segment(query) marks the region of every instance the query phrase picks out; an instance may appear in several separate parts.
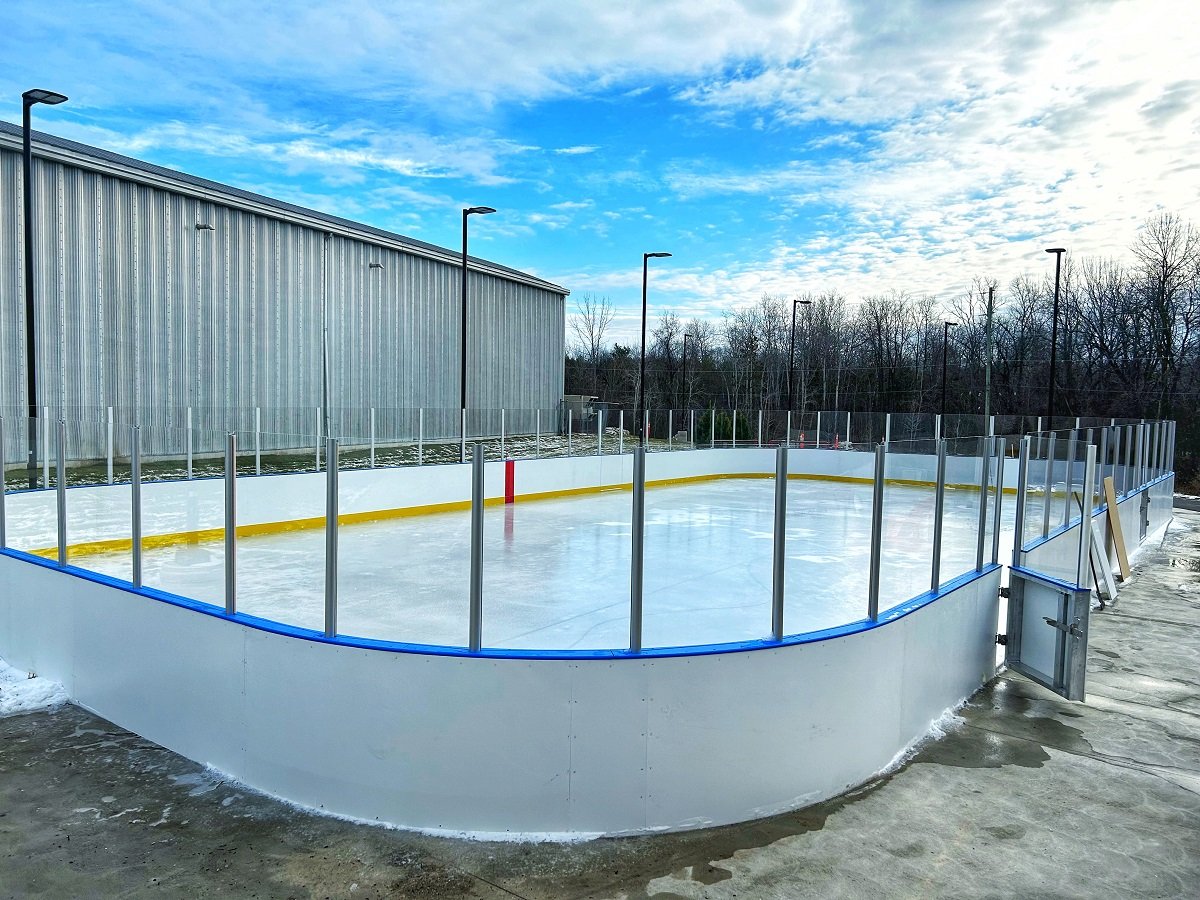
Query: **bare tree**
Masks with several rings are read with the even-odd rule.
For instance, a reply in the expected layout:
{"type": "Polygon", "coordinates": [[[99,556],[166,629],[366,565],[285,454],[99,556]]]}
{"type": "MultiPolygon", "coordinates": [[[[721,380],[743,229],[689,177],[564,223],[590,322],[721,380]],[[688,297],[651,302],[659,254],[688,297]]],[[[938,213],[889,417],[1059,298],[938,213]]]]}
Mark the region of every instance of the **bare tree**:
{"type": "Polygon", "coordinates": [[[598,297],[590,293],[585,293],[576,298],[576,313],[570,320],[571,327],[580,348],[585,355],[591,369],[592,377],[591,391],[592,395],[599,395],[599,372],[604,350],[604,338],[613,318],[612,302],[606,297],[598,297]]]}

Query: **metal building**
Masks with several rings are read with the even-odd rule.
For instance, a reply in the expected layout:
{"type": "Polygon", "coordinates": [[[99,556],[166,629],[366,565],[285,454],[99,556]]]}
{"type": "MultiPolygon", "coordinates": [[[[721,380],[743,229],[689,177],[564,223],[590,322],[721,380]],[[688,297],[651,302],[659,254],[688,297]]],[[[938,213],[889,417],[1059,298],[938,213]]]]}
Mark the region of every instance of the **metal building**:
{"type": "MultiPolygon", "coordinates": [[[[166,432],[183,426],[190,411],[200,444],[218,448],[223,430],[251,428],[258,409],[263,432],[311,437],[323,413],[323,322],[328,324],[328,386],[330,431],[351,440],[364,438],[371,409],[382,440],[415,438],[420,408],[426,438],[459,435],[461,256],[451,250],[45,134],[33,134],[38,402],[54,418],[99,421],[111,406],[118,423],[140,423],[149,451],[169,452],[176,443],[166,432]]],[[[509,430],[533,430],[534,410],[557,411],[563,388],[566,289],[527,274],[472,256],[468,284],[468,433],[492,433],[499,427],[497,409],[506,408],[509,430]]],[[[0,121],[0,407],[8,421],[22,423],[26,413],[20,128],[0,121]]],[[[24,459],[22,429],[8,428],[5,460],[24,459]]],[[[98,456],[102,441],[98,423],[95,446],[71,447],[71,457],[98,456]]]]}

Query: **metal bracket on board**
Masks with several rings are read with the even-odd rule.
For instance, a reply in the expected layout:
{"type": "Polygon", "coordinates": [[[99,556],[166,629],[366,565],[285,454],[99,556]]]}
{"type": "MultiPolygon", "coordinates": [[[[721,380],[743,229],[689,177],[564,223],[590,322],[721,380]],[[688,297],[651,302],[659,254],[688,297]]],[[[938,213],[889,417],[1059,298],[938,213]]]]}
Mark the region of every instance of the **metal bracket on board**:
{"type": "Polygon", "coordinates": [[[1002,646],[1007,646],[1008,642],[1008,634],[997,634],[995,640],[995,644],[1002,646]]]}
{"type": "Polygon", "coordinates": [[[1049,617],[1043,617],[1046,624],[1063,632],[1071,636],[1077,637],[1082,636],[1083,632],[1080,626],[1080,621],[1077,617],[1075,621],[1068,625],[1057,621],[1049,617]]]}

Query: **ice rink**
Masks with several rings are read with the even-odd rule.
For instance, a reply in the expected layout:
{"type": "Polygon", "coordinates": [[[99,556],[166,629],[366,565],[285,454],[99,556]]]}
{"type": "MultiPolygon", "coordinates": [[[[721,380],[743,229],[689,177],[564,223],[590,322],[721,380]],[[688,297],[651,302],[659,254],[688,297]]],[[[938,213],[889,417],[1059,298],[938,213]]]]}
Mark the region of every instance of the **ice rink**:
{"type": "MultiPolygon", "coordinates": [[[[485,515],[483,642],[487,647],[534,649],[618,649],[628,646],[631,493],[618,491],[487,507],[485,515]]],[[[731,479],[653,488],[646,492],[644,647],[661,647],[721,643],[765,637],[770,633],[774,483],[764,479],[731,479]]],[[[343,635],[422,644],[465,645],[468,636],[469,512],[451,512],[340,527],[338,630],[343,635]]],[[[866,617],[872,488],[868,485],[796,480],[789,482],[785,632],[792,634],[842,625],[866,617]]],[[[323,627],[325,534],[318,529],[239,539],[237,562],[238,611],[287,624],[319,630],[323,627]]],[[[885,494],[881,611],[930,589],[934,489],[888,485],[885,494]]],[[[146,550],[143,563],[145,585],[223,606],[224,543],[216,541],[146,550]]],[[[947,489],[941,574],[943,583],[975,567],[979,492],[947,489]]],[[[129,553],[90,554],[71,563],[126,580],[130,577],[129,553]]],[[[1012,497],[1003,510],[1001,558],[1011,553],[1012,497]]],[[[985,559],[992,559],[989,510],[985,559]]]]}

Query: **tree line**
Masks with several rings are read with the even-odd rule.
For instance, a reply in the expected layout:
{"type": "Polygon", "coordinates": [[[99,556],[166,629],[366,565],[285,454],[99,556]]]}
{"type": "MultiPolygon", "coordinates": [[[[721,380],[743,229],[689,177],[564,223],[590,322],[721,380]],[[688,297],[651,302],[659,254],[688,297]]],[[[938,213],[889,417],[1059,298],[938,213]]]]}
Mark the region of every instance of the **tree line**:
{"type": "MultiPolygon", "coordinates": [[[[981,277],[947,305],[899,291],[852,301],[835,292],[763,297],[752,306],[727,312],[721,321],[683,320],[670,311],[654,322],[646,345],[646,407],[650,408],[792,409],[799,412],[826,410],[925,413],[940,412],[944,352],[947,414],[1043,415],[1048,394],[1054,299],[1053,265],[1042,277],[1018,276],[1002,287],[996,279],[981,277]]],[[[1195,455],[1200,446],[1200,424],[1195,413],[1200,397],[1200,230],[1171,212],[1147,219],[1124,259],[1063,256],[1059,296],[1055,406],[1056,416],[1136,417],[1177,419],[1179,452],[1195,455]]],[[[592,395],[630,410],[636,406],[640,347],[608,340],[613,313],[609,299],[584,293],[577,301],[566,368],[566,392],[592,395]]]]}

